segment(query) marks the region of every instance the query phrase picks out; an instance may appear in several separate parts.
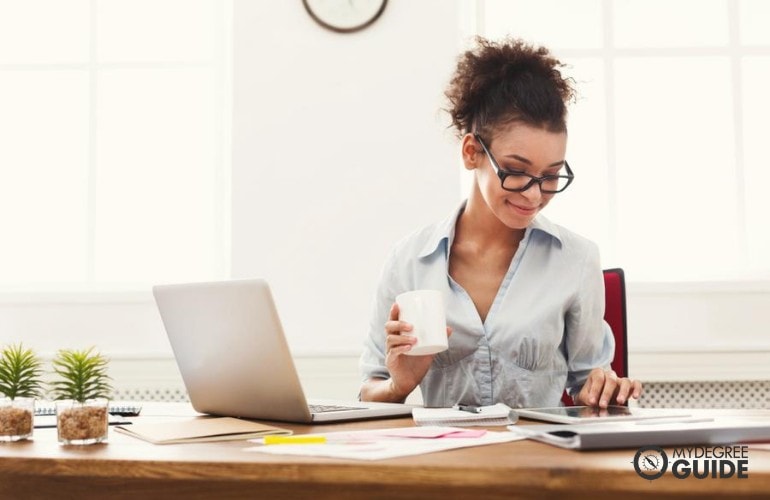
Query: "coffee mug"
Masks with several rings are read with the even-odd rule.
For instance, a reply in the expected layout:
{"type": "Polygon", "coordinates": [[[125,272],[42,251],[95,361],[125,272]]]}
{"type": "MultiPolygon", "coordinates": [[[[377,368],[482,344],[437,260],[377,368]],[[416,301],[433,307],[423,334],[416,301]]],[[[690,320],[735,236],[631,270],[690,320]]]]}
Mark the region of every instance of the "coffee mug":
{"type": "Polygon", "coordinates": [[[415,290],[400,294],[395,298],[399,308],[399,320],[410,323],[413,327],[412,331],[404,334],[411,335],[417,338],[417,343],[405,355],[423,355],[434,354],[446,350],[448,346],[445,311],[442,292],[435,290],[415,290]]]}

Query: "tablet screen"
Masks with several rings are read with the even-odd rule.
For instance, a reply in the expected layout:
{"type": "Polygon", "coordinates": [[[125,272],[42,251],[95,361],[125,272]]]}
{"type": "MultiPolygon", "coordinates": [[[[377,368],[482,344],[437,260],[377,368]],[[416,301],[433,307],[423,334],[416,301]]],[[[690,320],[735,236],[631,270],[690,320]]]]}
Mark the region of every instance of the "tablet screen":
{"type": "Polygon", "coordinates": [[[577,406],[575,407],[565,407],[543,408],[536,409],[540,413],[558,416],[577,418],[594,418],[605,417],[628,416],[634,415],[629,408],[624,406],[610,406],[604,409],[598,407],[584,406],[577,406]]]}
{"type": "Polygon", "coordinates": [[[590,406],[575,406],[569,407],[527,408],[515,410],[518,415],[524,418],[559,423],[579,423],[653,419],[688,416],[690,414],[682,414],[681,410],[654,409],[620,406],[610,406],[604,409],[590,406]]]}
{"type": "Polygon", "coordinates": [[[634,420],[652,418],[659,418],[665,415],[658,411],[649,411],[637,408],[631,409],[625,406],[610,406],[603,409],[598,407],[586,406],[575,406],[573,407],[559,407],[515,409],[519,416],[530,419],[559,423],[600,422],[610,420],[634,420]]]}

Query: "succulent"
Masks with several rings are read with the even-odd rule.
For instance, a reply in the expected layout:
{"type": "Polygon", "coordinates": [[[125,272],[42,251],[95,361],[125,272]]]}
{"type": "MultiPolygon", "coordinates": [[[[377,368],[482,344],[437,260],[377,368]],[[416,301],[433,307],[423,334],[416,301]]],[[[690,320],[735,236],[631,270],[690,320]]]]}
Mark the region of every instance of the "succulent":
{"type": "Polygon", "coordinates": [[[6,346],[0,353],[0,393],[13,400],[18,397],[36,398],[41,396],[42,388],[41,376],[42,372],[42,363],[31,348],[26,349],[20,344],[6,346]]]}
{"type": "Polygon", "coordinates": [[[59,378],[52,382],[52,393],[56,400],[70,399],[83,403],[87,400],[99,398],[108,398],[112,388],[109,382],[110,378],[107,374],[108,359],[97,352],[92,347],[84,350],[59,350],[52,363],[54,372],[59,378]]]}

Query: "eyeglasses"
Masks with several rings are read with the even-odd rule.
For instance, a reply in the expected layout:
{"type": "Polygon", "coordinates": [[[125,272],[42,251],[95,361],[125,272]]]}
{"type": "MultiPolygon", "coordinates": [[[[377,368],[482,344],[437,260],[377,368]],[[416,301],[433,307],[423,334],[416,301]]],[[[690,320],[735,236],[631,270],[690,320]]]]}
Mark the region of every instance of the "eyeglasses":
{"type": "Polygon", "coordinates": [[[489,159],[493,169],[501,181],[501,187],[505,190],[513,192],[522,192],[527,190],[536,183],[538,184],[541,192],[549,194],[554,193],[558,193],[564,191],[574,179],[574,174],[566,161],[564,163],[566,170],[566,175],[548,175],[540,177],[533,176],[521,171],[502,170],[497,162],[478,133],[474,133],[474,137],[481,145],[489,159]]]}

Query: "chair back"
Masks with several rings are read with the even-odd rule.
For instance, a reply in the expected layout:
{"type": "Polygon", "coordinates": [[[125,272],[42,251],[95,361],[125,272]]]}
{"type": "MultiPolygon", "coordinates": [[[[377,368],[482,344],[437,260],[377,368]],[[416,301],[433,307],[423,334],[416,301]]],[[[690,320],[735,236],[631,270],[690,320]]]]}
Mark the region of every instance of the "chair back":
{"type": "Polygon", "coordinates": [[[618,268],[603,270],[605,287],[605,311],[604,318],[612,330],[615,342],[615,355],[611,365],[619,377],[628,377],[628,371],[626,297],[625,288],[625,281],[623,269],[618,268]]]}

